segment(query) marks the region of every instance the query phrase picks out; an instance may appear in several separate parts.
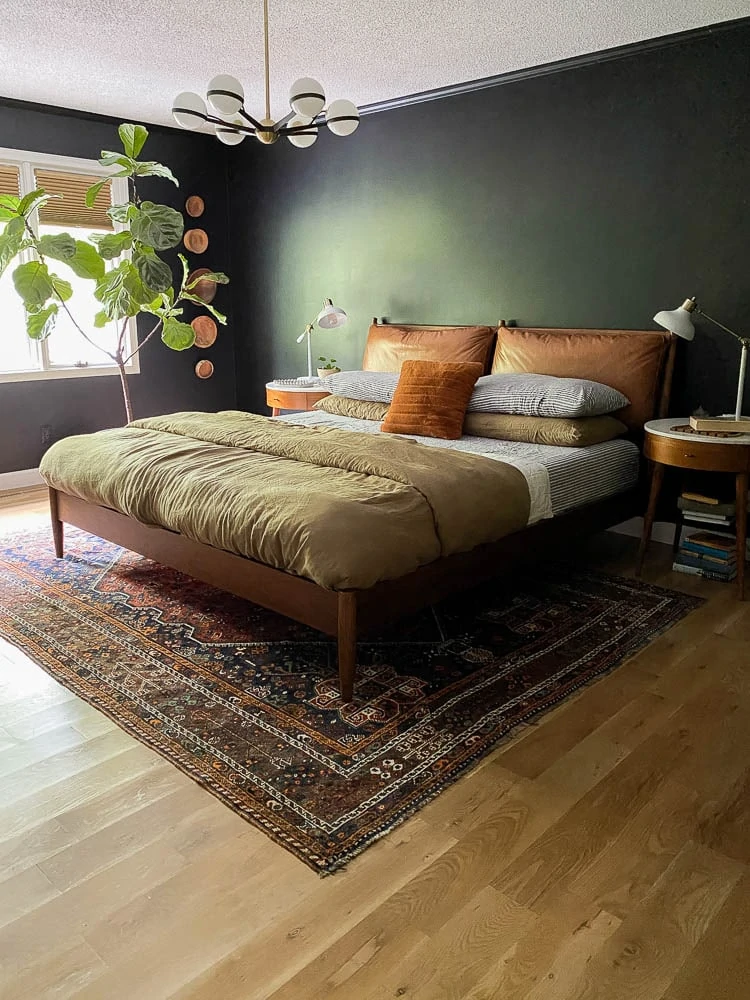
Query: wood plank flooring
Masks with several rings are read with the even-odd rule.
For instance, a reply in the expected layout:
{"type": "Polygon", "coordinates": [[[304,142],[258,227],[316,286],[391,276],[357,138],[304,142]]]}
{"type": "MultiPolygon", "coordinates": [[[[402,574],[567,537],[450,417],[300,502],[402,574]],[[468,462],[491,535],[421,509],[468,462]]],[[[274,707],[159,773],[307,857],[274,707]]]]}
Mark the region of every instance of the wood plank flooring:
{"type": "MultiPolygon", "coordinates": [[[[476,769],[335,876],[321,879],[187,778],[64,689],[8,644],[0,645],[0,996],[5,1000],[324,1000],[720,1000],[750,996],[750,604],[738,604],[732,588],[670,573],[668,550],[656,545],[647,565],[647,579],[708,597],[707,604],[611,674],[499,748],[476,769]]],[[[40,490],[0,496],[0,531],[46,517],[46,497],[40,490]]],[[[633,540],[609,534],[591,542],[598,565],[628,574],[634,558],[633,540]]]]}

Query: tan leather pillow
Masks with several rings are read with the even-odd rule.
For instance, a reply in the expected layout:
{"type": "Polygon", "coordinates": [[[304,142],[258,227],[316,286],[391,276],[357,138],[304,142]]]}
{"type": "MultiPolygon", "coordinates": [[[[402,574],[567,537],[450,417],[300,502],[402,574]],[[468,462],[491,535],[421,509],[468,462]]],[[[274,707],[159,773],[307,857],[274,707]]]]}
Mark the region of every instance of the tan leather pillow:
{"type": "Polygon", "coordinates": [[[495,328],[483,326],[449,327],[396,325],[375,323],[370,326],[364,353],[362,366],[363,370],[398,372],[405,360],[423,360],[461,362],[480,362],[483,367],[483,375],[488,369],[495,337],[495,328]]]}
{"type": "Polygon", "coordinates": [[[619,420],[609,415],[577,418],[558,418],[487,413],[466,413],[462,432],[466,435],[555,446],[582,447],[605,442],[627,433],[627,426],[619,420]]]}
{"type": "Polygon", "coordinates": [[[670,335],[654,331],[618,331],[515,328],[500,326],[491,373],[524,372],[592,380],[616,388],[632,402],[617,414],[630,429],[642,429],[644,423],[655,415],[660,374],[670,335]]]}
{"type": "Polygon", "coordinates": [[[461,437],[464,418],[475,382],[482,375],[483,367],[481,363],[467,363],[416,361],[405,361],[401,369],[401,374],[387,415],[381,429],[385,432],[416,435],[454,440],[461,437]]]}
{"type": "Polygon", "coordinates": [[[329,395],[319,400],[313,405],[314,409],[338,415],[361,419],[383,421],[389,409],[389,403],[360,400],[338,395],[329,395]]]}

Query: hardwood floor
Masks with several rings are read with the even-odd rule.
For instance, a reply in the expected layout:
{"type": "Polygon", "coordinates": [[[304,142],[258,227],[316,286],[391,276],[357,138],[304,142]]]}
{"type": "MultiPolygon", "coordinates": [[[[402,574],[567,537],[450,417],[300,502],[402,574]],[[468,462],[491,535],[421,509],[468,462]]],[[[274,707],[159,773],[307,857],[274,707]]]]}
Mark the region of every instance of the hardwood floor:
{"type": "MultiPolygon", "coordinates": [[[[750,997],[750,606],[737,603],[733,588],[670,574],[667,548],[654,545],[644,578],[708,597],[707,604],[618,669],[520,734],[339,874],[322,880],[187,778],[63,688],[8,644],[0,646],[0,996],[5,1000],[84,998],[93,1000],[383,1000],[713,1000],[750,997]]],[[[47,515],[43,492],[0,496],[0,531],[47,515]]],[[[607,534],[597,538],[598,564],[629,573],[634,560],[633,540],[607,534]]]]}

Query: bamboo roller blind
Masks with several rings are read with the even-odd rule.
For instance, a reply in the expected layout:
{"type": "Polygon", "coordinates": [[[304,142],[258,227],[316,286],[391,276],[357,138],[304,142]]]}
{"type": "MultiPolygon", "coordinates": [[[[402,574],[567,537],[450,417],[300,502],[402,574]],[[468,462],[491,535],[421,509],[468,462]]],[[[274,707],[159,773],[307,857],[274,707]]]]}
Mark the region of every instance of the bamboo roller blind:
{"type": "Polygon", "coordinates": [[[53,199],[43,205],[39,211],[40,222],[58,226],[75,227],[113,231],[113,224],[106,211],[111,205],[111,186],[108,182],[98,194],[93,208],[89,209],[85,204],[85,193],[90,186],[102,178],[101,177],[51,170],[35,169],[36,184],[49,194],[61,196],[53,199]]]}
{"type": "Polygon", "coordinates": [[[19,192],[19,172],[17,167],[8,165],[0,164],[0,194],[5,194],[18,196],[19,192]]]}

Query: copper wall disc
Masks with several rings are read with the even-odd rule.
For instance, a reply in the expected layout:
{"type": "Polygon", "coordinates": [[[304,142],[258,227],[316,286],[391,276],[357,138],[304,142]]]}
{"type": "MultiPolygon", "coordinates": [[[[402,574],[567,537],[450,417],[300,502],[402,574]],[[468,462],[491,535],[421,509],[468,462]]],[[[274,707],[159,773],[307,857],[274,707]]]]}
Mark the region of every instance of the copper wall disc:
{"type": "Polygon", "coordinates": [[[185,209],[188,215],[194,218],[200,217],[203,213],[205,209],[205,204],[203,199],[200,196],[194,195],[188,197],[185,204],[185,209]]]}
{"type": "Polygon", "coordinates": [[[207,249],[209,242],[207,233],[202,229],[197,228],[188,230],[184,233],[183,241],[186,248],[193,253],[203,253],[207,249]]]}
{"type": "MultiPolygon", "coordinates": [[[[191,291],[205,303],[211,303],[215,297],[217,286],[216,281],[207,280],[199,281],[191,291]]],[[[204,274],[210,273],[210,268],[199,268],[192,271],[188,276],[188,280],[187,284],[191,284],[195,279],[199,278],[204,274]]]]}
{"type": "Polygon", "coordinates": [[[195,372],[198,378],[203,379],[208,379],[214,374],[214,366],[210,360],[202,359],[195,365],[195,372]]]}
{"type": "Polygon", "coordinates": [[[217,337],[217,323],[209,316],[202,315],[195,318],[191,321],[191,325],[195,333],[195,346],[201,348],[207,348],[213,345],[217,337]]]}

